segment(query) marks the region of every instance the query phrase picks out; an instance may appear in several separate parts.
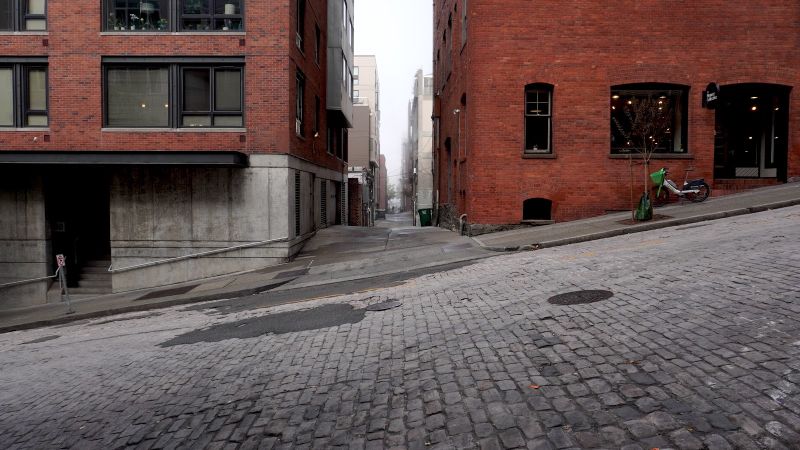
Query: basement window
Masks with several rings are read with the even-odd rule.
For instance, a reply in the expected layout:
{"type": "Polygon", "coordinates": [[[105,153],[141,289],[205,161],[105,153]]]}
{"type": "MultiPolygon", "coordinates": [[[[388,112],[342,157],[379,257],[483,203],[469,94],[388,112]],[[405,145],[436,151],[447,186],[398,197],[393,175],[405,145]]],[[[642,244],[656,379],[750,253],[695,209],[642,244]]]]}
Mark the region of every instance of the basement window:
{"type": "Polygon", "coordinates": [[[551,221],[551,217],[552,201],[544,198],[531,198],[523,201],[523,221],[526,222],[551,221]]]}

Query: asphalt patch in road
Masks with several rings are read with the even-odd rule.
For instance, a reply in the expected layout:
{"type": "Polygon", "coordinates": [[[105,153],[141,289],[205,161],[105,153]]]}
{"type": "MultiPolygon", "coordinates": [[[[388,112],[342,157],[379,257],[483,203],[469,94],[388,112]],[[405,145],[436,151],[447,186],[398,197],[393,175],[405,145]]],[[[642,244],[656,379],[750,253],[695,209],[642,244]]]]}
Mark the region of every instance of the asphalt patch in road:
{"type": "Polygon", "coordinates": [[[372,312],[385,311],[391,309],[396,308],[402,305],[402,303],[398,301],[385,301],[378,303],[372,304],[367,307],[366,310],[372,312]]]}
{"type": "Polygon", "coordinates": [[[217,342],[229,339],[244,339],[257,337],[267,334],[282,334],[302,331],[315,330],[360,322],[365,316],[366,310],[353,308],[350,304],[330,304],[310,309],[280,313],[245,319],[239,321],[215,325],[205,329],[195,330],[176,337],[158,345],[164,347],[205,342],[217,342]]]}
{"type": "Polygon", "coordinates": [[[561,306],[593,303],[608,299],[614,296],[611,291],[603,290],[580,290],[582,291],[577,291],[560,294],[552,297],[548,299],[548,303],[561,306]]]}
{"type": "Polygon", "coordinates": [[[46,336],[33,340],[21,343],[24,345],[27,344],[31,344],[40,343],[56,339],[60,337],[59,335],[53,335],[49,336],[46,336]]]}

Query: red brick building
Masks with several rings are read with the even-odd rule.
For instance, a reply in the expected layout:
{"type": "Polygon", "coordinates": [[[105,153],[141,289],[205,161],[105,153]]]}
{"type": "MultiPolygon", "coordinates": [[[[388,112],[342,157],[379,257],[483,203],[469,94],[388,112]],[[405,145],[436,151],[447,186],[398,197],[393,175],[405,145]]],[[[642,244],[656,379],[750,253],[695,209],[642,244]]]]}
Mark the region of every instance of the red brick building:
{"type": "MultiPolygon", "coordinates": [[[[703,2],[668,6],[657,1],[577,2],[510,0],[434,0],[435,137],[439,219],[442,224],[454,224],[462,213],[474,234],[527,221],[564,221],[630,208],[630,180],[629,153],[636,153],[636,143],[631,143],[626,129],[625,105],[647,98],[659,100],[670,112],[669,135],[659,145],[651,168],[668,167],[676,180],[681,180],[686,167],[695,168],[690,176],[707,179],[715,196],[757,186],[782,183],[800,176],[800,57],[800,3],[793,0],[703,2]],[[719,98],[707,106],[702,100],[712,82],[719,98]]],[[[643,168],[639,166],[633,176],[641,181],[643,168]]]]}
{"type": "MultiPolygon", "coordinates": [[[[0,9],[0,189],[0,284],[53,274],[55,253],[67,255],[69,283],[82,293],[116,292],[259,268],[283,261],[297,252],[316,229],[340,222],[345,215],[347,129],[352,121],[353,0],[154,0],[131,2],[103,0],[76,3],[60,0],[1,0],[0,9]]],[[[52,279],[0,289],[0,307],[44,303],[52,279]]]]}

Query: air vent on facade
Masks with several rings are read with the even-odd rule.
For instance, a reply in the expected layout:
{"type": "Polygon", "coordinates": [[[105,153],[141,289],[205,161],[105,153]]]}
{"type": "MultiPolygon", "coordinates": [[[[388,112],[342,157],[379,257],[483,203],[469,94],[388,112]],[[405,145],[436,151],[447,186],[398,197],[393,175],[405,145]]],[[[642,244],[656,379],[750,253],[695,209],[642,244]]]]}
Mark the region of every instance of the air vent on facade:
{"type": "Polygon", "coordinates": [[[300,173],[296,171],[295,176],[295,235],[299,237],[301,228],[300,225],[301,199],[301,180],[300,173]]]}
{"type": "Polygon", "coordinates": [[[339,198],[340,202],[340,224],[345,225],[347,224],[347,181],[345,178],[344,182],[340,183],[340,194],[339,198]]]}
{"type": "Polygon", "coordinates": [[[328,224],[327,221],[327,180],[321,180],[321,194],[320,196],[321,202],[320,206],[321,210],[321,227],[326,228],[328,224]]]}

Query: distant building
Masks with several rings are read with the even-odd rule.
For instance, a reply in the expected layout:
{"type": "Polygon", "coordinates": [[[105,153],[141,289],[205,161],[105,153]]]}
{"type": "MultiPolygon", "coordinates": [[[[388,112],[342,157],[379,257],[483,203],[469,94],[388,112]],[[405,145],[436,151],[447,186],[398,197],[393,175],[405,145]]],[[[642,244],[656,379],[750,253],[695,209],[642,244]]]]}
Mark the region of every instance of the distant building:
{"type": "MultiPolygon", "coordinates": [[[[361,226],[372,226],[376,217],[376,211],[378,207],[377,184],[380,174],[378,170],[380,149],[380,126],[379,83],[375,56],[367,55],[356,55],[353,76],[353,128],[350,133],[348,160],[348,178],[358,180],[359,197],[361,204],[358,218],[351,216],[350,225],[361,226]]],[[[352,204],[349,211],[354,211],[352,204]]]]}
{"type": "MultiPolygon", "coordinates": [[[[662,2],[580,2],[512,0],[496,1],[434,0],[434,89],[438,96],[435,117],[440,129],[435,140],[440,220],[452,226],[463,213],[473,234],[510,226],[572,220],[631,208],[630,154],[638,164],[637,149],[643,145],[630,138],[626,108],[651,97],[669,111],[668,134],[659,143],[650,169],[668,167],[675,181],[681,182],[686,168],[693,167],[690,177],[705,178],[715,195],[784,182],[800,176],[800,4],[797,0],[662,2]]],[[[635,192],[644,188],[643,167],[635,167],[635,192]]]]}
{"type": "Polygon", "coordinates": [[[413,88],[413,95],[408,108],[408,127],[407,146],[404,153],[404,159],[408,173],[404,173],[404,180],[408,183],[405,191],[409,190],[410,208],[417,216],[419,209],[433,209],[433,162],[432,141],[433,131],[431,118],[433,103],[433,75],[423,75],[423,71],[419,70],[415,73],[413,88]]]}
{"type": "Polygon", "coordinates": [[[56,266],[55,254],[66,255],[68,282],[75,294],[99,294],[159,286],[254,269],[283,262],[297,253],[318,228],[343,222],[347,131],[352,122],[353,0],[314,2],[290,0],[243,1],[169,0],[141,2],[102,0],[77,6],[66,1],[0,2],[3,51],[0,60],[0,284],[43,278],[12,287],[0,287],[0,308],[45,304],[56,266]]]}
{"type": "Polygon", "coordinates": [[[387,194],[388,184],[388,170],[386,166],[386,160],[385,155],[381,154],[379,157],[379,174],[377,182],[378,190],[377,210],[379,215],[383,215],[385,218],[385,214],[388,208],[387,194]]]}

